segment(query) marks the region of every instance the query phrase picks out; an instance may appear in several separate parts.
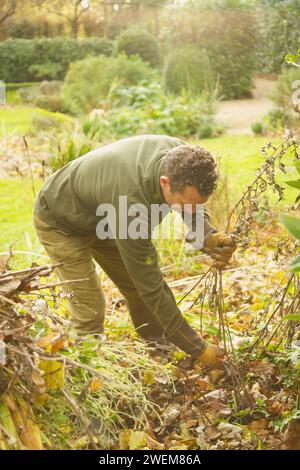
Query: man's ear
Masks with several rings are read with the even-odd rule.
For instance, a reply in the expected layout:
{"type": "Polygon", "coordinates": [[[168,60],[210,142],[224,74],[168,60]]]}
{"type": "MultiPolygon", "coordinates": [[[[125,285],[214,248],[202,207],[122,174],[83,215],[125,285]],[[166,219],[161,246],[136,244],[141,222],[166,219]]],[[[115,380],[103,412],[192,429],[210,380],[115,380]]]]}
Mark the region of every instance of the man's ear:
{"type": "Polygon", "coordinates": [[[166,188],[169,187],[170,184],[169,179],[167,176],[162,176],[164,175],[160,176],[160,184],[162,188],[166,188]]]}

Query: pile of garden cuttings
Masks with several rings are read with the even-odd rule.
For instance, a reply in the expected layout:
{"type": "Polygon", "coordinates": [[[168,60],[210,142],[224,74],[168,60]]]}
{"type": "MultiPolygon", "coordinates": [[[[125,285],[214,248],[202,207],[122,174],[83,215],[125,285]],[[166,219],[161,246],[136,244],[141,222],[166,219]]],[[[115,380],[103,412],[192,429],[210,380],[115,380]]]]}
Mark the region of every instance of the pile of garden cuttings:
{"type": "MultiPolygon", "coordinates": [[[[104,449],[120,447],[119,441],[125,429],[131,448],[137,446],[140,438],[140,429],[147,427],[148,414],[160,420],[159,407],[146,396],[154,376],[161,383],[170,383],[170,371],[150,356],[153,348],[139,340],[130,339],[106,338],[104,343],[98,335],[79,336],[73,331],[68,320],[55,307],[55,303],[64,301],[64,295],[57,293],[58,282],[44,282],[46,277],[51,276],[55,267],[50,265],[39,266],[35,265],[20,271],[11,271],[7,263],[12,254],[5,259],[1,259],[0,282],[0,449],[104,449]]],[[[147,434],[147,445],[151,448],[160,447],[159,443],[147,434]]]]}

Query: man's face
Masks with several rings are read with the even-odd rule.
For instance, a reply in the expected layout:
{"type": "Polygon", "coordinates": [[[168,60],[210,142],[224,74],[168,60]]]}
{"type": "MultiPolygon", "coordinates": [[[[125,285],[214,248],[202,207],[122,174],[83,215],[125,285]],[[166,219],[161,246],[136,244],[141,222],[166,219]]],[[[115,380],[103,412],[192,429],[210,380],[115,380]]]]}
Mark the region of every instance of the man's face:
{"type": "Polygon", "coordinates": [[[172,192],[170,187],[169,178],[166,176],[160,176],[160,183],[165,201],[170,206],[174,205],[178,205],[183,209],[186,204],[191,205],[191,209],[188,207],[186,207],[186,210],[195,213],[197,204],[202,204],[207,203],[208,197],[200,195],[195,186],[186,186],[182,192],[172,192]]]}

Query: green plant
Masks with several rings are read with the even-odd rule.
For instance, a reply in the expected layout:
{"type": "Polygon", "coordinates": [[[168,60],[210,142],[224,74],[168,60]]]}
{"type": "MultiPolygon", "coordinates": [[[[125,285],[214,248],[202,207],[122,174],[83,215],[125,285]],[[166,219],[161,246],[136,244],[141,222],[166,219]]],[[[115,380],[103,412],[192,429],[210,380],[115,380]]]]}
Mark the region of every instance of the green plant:
{"type": "Polygon", "coordinates": [[[255,70],[256,23],[256,19],[253,11],[247,7],[246,2],[236,2],[236,7],[230,2],[211,1],[213,2],[189,2],[172,15],[172,22],[168,23],[162,35],[165,54],[170,50],[176,50],[184,46],[206,50],[214,75],[218,80],[221,94],[224,98],[231,99],[251,96],[254,85],[253,80],[253,74],[255,70]]]}
{"type": "Polygon", "coordinates": [[[159,65],[160,60],[158,43],[155,37],[146,30],[139,27],[135,27],[124,31],[117,37],[115,45],[115,51],[116,55],[117,55],[123,52],[129,56],[136,55],[140,56],[144,61],[149,62],[149,64],[155,67],[159,65]]]}
{"type": "Polygon", "coordinates": [[[178,94],[185,90],[195,94],[200,94],[205,90],[214,88],[215,84],[215,77],[213,73],[210,61],[205,51],[196,46],[188,45],[175,50],[167,56],[163,73],[163,79],[166,90],[178,94]]]}
{"type": "Polygon", "coordinates": [[[50,165],[53,171],[55,171],[59,169],[71,161],[84,154],[92,150],[93,144],[92,140],[87,138],[82,134],[77,132],[71,138],[67,137],[68,138],[62,137],[53,152],[53,156],[50,161],[50,165]]]}
{"type": "Polygon", "coordinates": [[[104,56],[92,57],[71,64],[62,91],[66,105],[71,112],[76,113],[88,112],[95,108],[100,107],[102,102],[107,98],[112,87],[125,86],[129,86],[134,85],[146,78],[153,78],[155,74],[149,65],[143,61],[138,57],[127,57],[125,53],[113,58],[109,58],[104,56]]]}
{"type": "Polygon", "coordinates": [[[35,64],[29,67],[28,71],[34,75],[37,80],[53,80],[57,77],[61,75],[63,69],[62,65],[58,63],[48,62],[47,63],[39,64],[35,64]]]}
{"type": "Polygon", "coordinates": [[[295,113],[299,119],[300,108],[299,101],[299,92],[297,91],[300,87],[300,69],[296,68],[291,68],[289,69],[285,69],[279,77],[277,83],[276,88],[274,92],[272,97],[274,102],[286,115],[290,115],[295,113]]]}
{"type": "Polygon", "coordinates": [[[37,81],[41,79],[63,79],[68,69],[70,63],[82,59],[88,55],[110,55],[112,52],[112,41],[102,38],[92,38],[76,40],[63,37],[56,37],[54,38],[16,39],[10,38],[3,42],[0,42],[0,75],[1,79],[7,82],[20,82],[37,81]]]}
{"type": "Polygon", "coordinates": [[[265,127],[263,122],[256,122],[251,125],[251,128],[254,134],[259,135],[263,135],[265,132],[265,127]]]}
{"type": "Polygon", "coordinates": [[[49,115],[50,116],[46,115],[35,114],[32,119],[32,123],[31,124],[34,131],[37,132],[41,131],[50,130],[54,128],[58,128],[61,124],[61,122],[53,116],[49,115]]]}
{"type": "MultiPolygon", "coordinates": [[[[282,222],[288,231],[300,242],[300,218],[295,217],[287,214],[282,214],[280,218],[282,222]]],[[[300,254],[294,258],[289,268],[292,272],[296,273],[300,272],[300,254]]],[[[293,187],[300,189],[300,179],[294,181],[289,181],[286,183],[293,187]]],[[[296,165],[297,170],[300,174],[300,162],[297,162],[296,165]]]]}
{"type": "Polygon", "coordinates": [[[186,93],[176,97],[165,94],[160,84],[143,81],[137,86],[118,88],[112,94],[110,100],[110,108],[106,111],[91,119],[84,122],[84,128],[86,132],[97,136],[98,140],[108,140],[141,133],[154,133],[185,137],[194,136],[205,138],[219,133],[221,129],[214,123],[215,98],[214,94],[200,95],[196,98],[186,93]]]}
{"type": "Polygon", "coordinates": [[[35,101],[35,105],[41,108],[47,109],[48,111],[55,112],[64,112],[65,110],[64,102],[62,98],[59,94],[48,95],[44,94],[46,95],[41,95],[36,98],[35,101]]]}
{"type": "Polygon", "coordinates": [[[255,10],[256,26],[258,34],[259,45],[256,49],[256,59],[258,71],[280,73],[282,68],[282,63],[287,51],[299,48],[299,20],[300,6],[298,0],[283,0],[279,1],[273,0],[268,0],[259,3],[255,10]]]}

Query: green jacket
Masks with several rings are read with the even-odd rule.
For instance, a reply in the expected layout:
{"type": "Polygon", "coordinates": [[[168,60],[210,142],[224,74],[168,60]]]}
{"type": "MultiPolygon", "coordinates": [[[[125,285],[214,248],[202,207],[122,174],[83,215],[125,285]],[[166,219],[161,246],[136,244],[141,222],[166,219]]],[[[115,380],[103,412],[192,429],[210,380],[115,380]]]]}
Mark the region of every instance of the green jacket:
{"type": "MultiPolygon", "coordinates": [[[[172,147],[187,144],[178,139],[162,135],[142,135],[121,140],[94,150],[74,160],[53,174],[47,179],[39,193],[35,205],[34,210],[41,219],[55,228],[64,228],[72,233],[89,234],[96,233],[96,227],[100,217],[96,215],[97,206],[105,203],[114,204],[118,221],[119,196],[127,196],[128,205],[141,203],[150,208],[150,204],[160,204],[165,203],[159,182],[160,168],[164,156],[172,147]]],[[[181,349],[192,355],[199,354],[203,349],[204,345],[198,334],[191,328],[178,309],[174,296],[164,280],[158,264],[157,254],[149,233],[148,239],[117,238],[115,241],[124,263],[141,297],[163,326],[166,338],[181,349]]],[[[206,210],[204,230],[206,235],[215,230],[210,224],[206,210]]]]}

